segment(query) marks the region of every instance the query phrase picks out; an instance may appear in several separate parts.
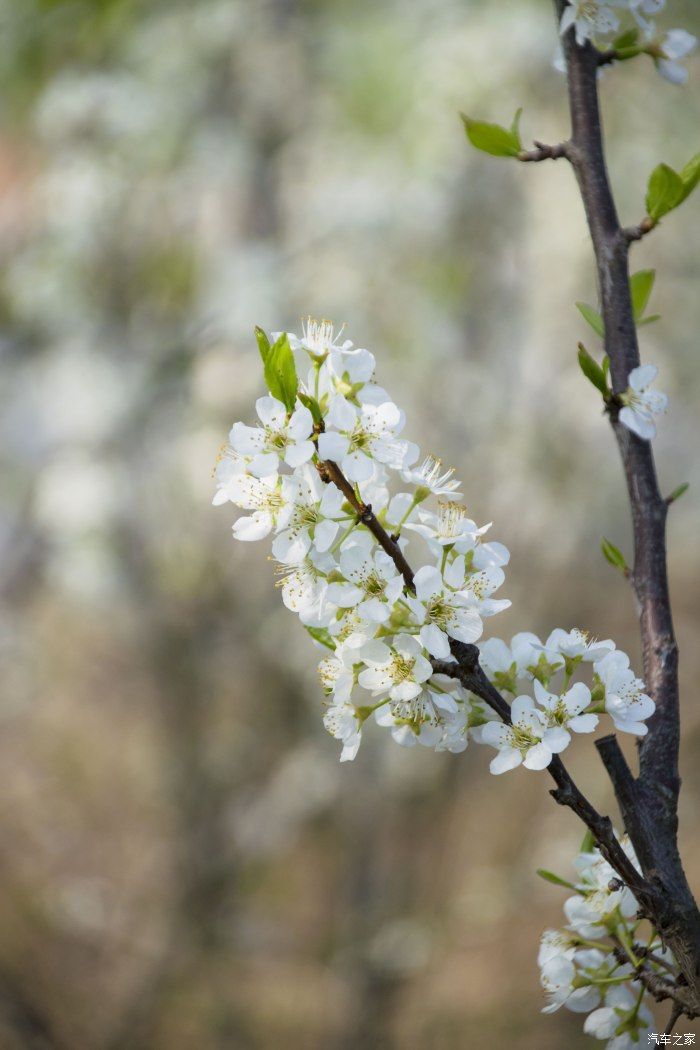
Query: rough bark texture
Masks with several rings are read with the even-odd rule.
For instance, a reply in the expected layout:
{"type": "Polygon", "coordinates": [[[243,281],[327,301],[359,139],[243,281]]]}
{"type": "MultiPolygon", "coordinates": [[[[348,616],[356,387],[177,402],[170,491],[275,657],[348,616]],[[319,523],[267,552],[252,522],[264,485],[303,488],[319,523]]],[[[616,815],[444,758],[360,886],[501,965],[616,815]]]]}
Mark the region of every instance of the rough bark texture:
{"type": "MultiPolygon", "coordinates": [[[[680,783],[678,768],[679,727],[678,651],[673,629],[666,563],[666,521],[668,506],[660,491],[650,442],[642,441],[620,424],[614,405],[609,415],[622,459],[631,508],[634,538],[634,565],[630,577],[636,598],[642,639],[645,683],[657,706],[639,750],[639,775],[634,778],[616,744],[608,738],[598,743],[599,751],[614,784],[624,823],[636,850],[645,876],[655,889],[652,908],[659,931],[675,954],[697,1008],[700,1012],[700,914],[686,879],[677,847],[677,806],[680,783]]],[[[592,46],[578,47],[570,30],[564,41],[572,131],[566,154],[575,170],[594,247],[605,330],[605,348],[609,358],[614,393],[619,394],[627,389],[629,372],[640,363],[629,285],[629,234],[620,225],[607,174],[602,139],[597,80],[599,58],[592,46]]],[[[555,0],[557,14],[561,16],[566,0],[555,0]]]]}

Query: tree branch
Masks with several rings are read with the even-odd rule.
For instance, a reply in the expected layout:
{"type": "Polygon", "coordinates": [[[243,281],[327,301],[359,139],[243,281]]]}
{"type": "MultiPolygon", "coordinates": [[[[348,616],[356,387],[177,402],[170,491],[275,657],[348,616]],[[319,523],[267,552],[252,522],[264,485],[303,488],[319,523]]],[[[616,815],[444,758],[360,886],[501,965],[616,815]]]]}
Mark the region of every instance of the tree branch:
{"type": "MultiPolygon", "coordinates": [[[[622,459],[632,513],[634,541],[634,564],[631,576],[638,604],[646,686],[657,707],[648,724],[648,734],[640,740],[640,776],[634,781],[612,746],[605,744],[599,750],[612,779],[625,822],[646,877],[659,888],[655,921],[660,934],[669,943],[698,1004],[700,1000],[700,914],[688,885],[677,848],[677,804],[680,785],[678,766],[679,738],[678,653],[673,627],[667,575],[665,535],[667,504],[660,493],[651,446],[621,425],[616,411],[608,413],[622,459]]],[[[609,359],[614,394],[620,395],[627,387],[629,372],[640,364],[640,358],[629,283],[628,253],[631,236],[620,226],[605,164],[598,97],[597,76],[601,55],[589,44],[579,47],[571,30],[563,37],[571,118],[572,165],[576,174],[595,253],[605,332],[605,349],[609,359]]],[[[553,0],[559,20],[566,6],[566,0],[553,0]]]]}
{"type": "Polygon", "coordinates": [[[523,162],[539,162],[549,159],[553,160],[564,158],[571,160],[571,142],[564,142],[553,146],[545,144],[535,140],[534,143],[535,149],[531,150],[522,150],[518,155],[517,159],[523,162]]]}
{"type": "Polygon", "coordinates": [[[645,235],[653,230],[658,223],[647,215],[641,222],[634,226],[627,227],[622,229],[622,233],[627,242],[630,243],[641,240],[645,235]]]}
{"type": "MultiPolygon", "coordinates": [[[[571,808],[592,833],[603,855],[634,894],[645,914],[651,914],[653,907],[653,889],[640,874],[628,858],[615,836],[610,818],[599,813],[580,790],[559,757],[555,754],[547,770],[557,785],[550,793],[559,804],[571,808]]],[[[497,712],[506,724],[512,724],[510,706],[506,700],[487,678],[479,663],[479,652],[476,646],[453,641],[450,648],[458,664],[441,661],[434,661],[435,671],[457,677],[467,689],[484,700],[497,712]]]]}
{"type": "Polygon", "coordinates": [[[397,540],[390,536],[382,526],[372,511],[371,505],[367,505],[357,498],[353,487],[335,462],[319,460],[317,468],[322,479],[327,482],[332,482],[342,491],[346,498],[357,514],[358,520],[363,523],[375,537],[382,548],[392,559],[398,570],[402,575],[407,588],[411,591],[415,591],[414,580],[414,575],[400,548],[397,540]]]}

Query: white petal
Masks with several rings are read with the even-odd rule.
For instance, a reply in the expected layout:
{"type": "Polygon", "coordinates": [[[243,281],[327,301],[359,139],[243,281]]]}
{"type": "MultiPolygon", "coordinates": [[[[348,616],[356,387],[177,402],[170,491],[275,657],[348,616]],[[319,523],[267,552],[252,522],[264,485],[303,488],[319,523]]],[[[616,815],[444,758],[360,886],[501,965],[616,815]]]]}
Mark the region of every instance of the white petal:
{"type": "Polygon", "coordinates": [[[635,392],[640,392],[646,389],[656,378],[658,374],[658,368],[652,364],[645,364],[635,368],[629,373],[628,380],[629,385],[635,392]]]}
{"type": "Polygon", "coordinates": [[[511,748],[499,752],[490,762],[490,770],[492,774],[498,775],[515,768],[521,764],[522,760],[520,752],[516,749],[511,748]]]}
{"type": "Polygon", "coordinates": [[[552,753],[557,754],[565,750],[569,744],[571,739],[569,732],[562,727],[553,727],[546,730],[543,736],[543,743],[552,753]]]}
{"type": "Polygon", "coordinates": [[[568,726],[572,731],[580,733],[589,733],[595,731],[599,721],[598,715],[592,713],[575,716],[569,721],[568,726]]]}
{"type": "Polygon", "coordinates": [[[282,532],[276,537],[272,545],[272,552],[275,558],[286,564],[295,564],[303,560],[311,545],[308,529],[297,533],[287,530],[282,532]]]}
{"type": "Polygon", "coordinates": [[[318,452],[321,459],[338,462],[344,457],[347,452],[349,445],[349,440],[346,436],[333,431],[327,431],[319,435],[318,442],[318,452]]]}
{"type": "Polygon", "coordinates": [[[257,511],[248,517],[242,517],[237,520],[232,527],[235,539],[246,541],[254,541],[263,538],[269,534],[272,528],[272,518],[268,511],[257,511]]]}
{"type": "Polygon", "coordinates": [[[448,637],[436,624],[427,624],[422,627],[420,631],[420,639],[424,646],[432,656],[438,659],[444,659],[450,656],[450,649],[448,637]]]}
{"type": "Polygon", "coordinates": [[[656,435],[656,427],[649,415],[629,406],[625,406],[620,410],[619,417],[621,422],[631,431],[644,440],[650,440],[656,435]]]}
{"type": "Polygon", "coordinates": [[[258,416],[263,424],[274,429],[279,429],[283,427],[286,421],[287,416],[287,412],[284,404],[270,395],[259,398],[256,402],[256,409],[258,416]]]}
{"type": "Polygon", "coordinates": [[[526,768],[533,770],[541,770],[545,768],[550,764],[552,757],[552,752],[543,742],[534,746],[529,749],[523,763],[526,768]]]}
{"type": "Polygon", "coordinates": [[[315,452],[315,447],[313,442],[309,440],[304,440],[287,446],[284,458],[286,463],[293,469],[298,467],[309,461],[315,452]]]}
{"type": "Polygon", "coordinates": [[[292,414],[287,429],[287,433],[292,440],[296,442],[301,441],[309,437],[313,430],[313,418],[309,409],[303,405],[299,405],[292,414]]]}
{"type": "Polygon", "coordinates": [[[337,534],[339,527],[337,522],[328,520],[324,520],[315,525],[314,531],[314,545],[319,552],[325,552],[330,548],[337,534]]]}
{"type": "Polygon", "coordinates": [[[358,482],[369,480],[373,474],[373,466],[371,458],[363,452],[355,451],[344,456],[342,460],[342,468],[348,480],[358,482]]]}
{"type": "Polygon", "coordinates": [[[582,682],[576,682],[562,698],[564,706],[570,715],[575,715],[582,711],[588,706],[591,701],[591,696],[589,688],[582,682]]]}

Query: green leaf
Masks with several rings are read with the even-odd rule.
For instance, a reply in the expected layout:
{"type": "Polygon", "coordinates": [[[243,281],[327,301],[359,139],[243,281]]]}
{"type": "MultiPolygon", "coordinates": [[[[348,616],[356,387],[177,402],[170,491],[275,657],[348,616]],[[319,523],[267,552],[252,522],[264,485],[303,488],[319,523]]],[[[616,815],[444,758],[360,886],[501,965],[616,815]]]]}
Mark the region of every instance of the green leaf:
{"type": "Polygon", "coordinates": [[[464,114],[461,114],[468,139],[475,148],[492,155],[517,157],[521,150],[521,146],[518,128],[519,114],[517,113],[510,130],[496,124],[475,121],[464,114]]]}
{"type": "Polygon", "coordinates": [[[609,375],[610,367],[610,362],[609,355],[605,354],[602,361],[602,368],[606,381],[609,375]]]}
{"type": "Polygon", "coordinates": [[[317,400],[309,395],[301,392],[299,392],[298,397],[301,403],[308,408],[312,415],[315,424],[320,424],[323,417],[320,406],[317,400]]]}
{"type": "Polygon", "coordinates": [[[523,110],[521,106],[516,112],[513,119],[510,130],[511,135],[514,141],[517,144],[519,152],[522,148],[519,126],[523,110]]]}
{"type": "Polygon", "coordinates": [[[268,337],[262,328],[257,325],[254,330],[261,358],[264,366],[270,351],[270,345],[268,337]]]}
{"type": "Polygon", "coordinates": [[[604,398],[609,397],[609,390],[603,370],[591,356],[582,344],[579,344],[578,357],[579,365],[583,373],[590,382],[600,391],[604,398]]]}
{"type": "Polygon", "coordinates": [[[638,326],[647,325],[657,321],[661,319],[661,314],[654,314],[648,316],[641,319],[637,322],[638,326]]]}
{"type": "Polygon", "coordinates": [[[655,278],[655,270],[642,270],[630,276],[630,287],[634,318],[636,322],[639,322],[643,316],[652,290],[655,278]]]}
{"type": "Polygon", "coordinates": [[[637,27],[633,27],[617,36],[612,43],[613,50],[622,50],[634,47],[638,40],[639,36],[639,30],[637,27]]]}
{"type": "Polygon", "coordinates": [[[613,543],[605,538],[601,539],[601,551],[608,562],[614,567],[624,572],[629,572],[628,567],[623,554],[613,543]]]}
{"type": "Polygon", "coordinates": [[[322,645],[331,650],[335,651],[335,646],[327,629],[322,627],[312,627],[304,625],[307,631],[311,637],[322,645]]]}
{"type": "Polygon", "coordinates": [[[593,851],[596,846],[596,841],[590,829],[588,829],[583,837],[580,848],[580,852],[585,853],[589,853],[593,851]]]}
{"type": "Polygon", "coordinates": [[[666,501],[669,503],[675,502],[678,499],[687,491],[689,487],[689,483],[686,482],[677,487],[669,496],[666,501]]]}
{"type": "Polygon", "coordinates": [[[270,393],[284,404],[288,412],[292,412],[296,401],[298,386],[298,381],[294,359],[287,334],[283,333],[269,350],[264,363],[264,375],[270,393]]]}
{"type": "Polygon", "coordinates": [[[667,165],[662,162],[653,171],[649,179],[646,198],[646,206],[649,217],[656,221],[679,205],[684,198],[684,183],[680,175],[667,165]]]}
{"type": "Polygon", "coordinates": [[[700,153],[697,153],[681,170],[680,175],[683,185],[683,192],[681,200],[685,200],[695,188],[700,180],[700,153]]]}
{"type": "Polygon", "coordinates": [[[536,872],[537,875],[546,881],[550,883],[572,889],[577,888],[570,882],[545,869],[539,868],[536,872]]]}
{"type": "Polygon", "coordinates": [[[604,338],[604,324],[603,319],[599,312],[594,309],[588,304],[581,302],[576,302],[576,306],[583,317],[596,333],[599,337],[604,338]]]}

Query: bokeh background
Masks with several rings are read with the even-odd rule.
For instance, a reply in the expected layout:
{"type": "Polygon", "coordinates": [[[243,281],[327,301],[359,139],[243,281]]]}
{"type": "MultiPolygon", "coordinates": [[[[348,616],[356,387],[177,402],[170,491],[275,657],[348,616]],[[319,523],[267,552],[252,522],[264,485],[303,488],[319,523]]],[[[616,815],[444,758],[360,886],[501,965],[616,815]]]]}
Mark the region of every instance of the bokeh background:
{"type": "MultiPolygon", "coordinates": [[[[547,796],[545,779],[520,771],[497,780],[488,775],[486,748],[455,756],[398,749],[384,733],[369,733],[355,764],[338,765],[338,745],[323,732],[313,646],[279,602],[265,548],[232,543],[233,508],[211,508],[211,466],[233,420],[250,418],[262,384],[252,325],[298,330],[301,315],[331,317],[378,356],[380,380],[408,412],[410,437],[458,467],[471,513],[513,550],[506,592],[514,607],[488,626],[500,634],[581,625],[639,654],[632,596],[598,551],[603,534],[630,552],[628,513],[616,453],[596,397],[575,367],[576,340],[596,341],[572,306],[575,299],[597,301],[590,249],[572,174],[564,164],[521,167],[476,154],[465,142],[457,111],[506,122],[522,104],[524,135],[555,141],[568,132],[563,80],[550,67],[556,36],[547,0],[150,0],[1,0],[0,238],[2,561],[0,748],[0,1046],[5,1050],[457,1050],[475,1045],[526,1050],[590,1046],[575,1015],[544,1016],[535,960],[540,930],[561,923],[563,894],[534,876],[539,865],[567,874],[582,828],[547,796]]],[[[692,482],[670,519],[670,562],[684,684],[682,844],[691,880],[700,888],[698,574],[700,567],[698,199],[633,250],[635,266],[659,271],[651,305],[664,319],[642,330],[643,356],[658,363],[673,405],[656,443],[664,489],[692,482]]],[[[602,87],[612,175],[625,222],[640,220],[646,175],[660,159],[680,167],[697,148],[699,61],[685,90],[661,82],[646,59],[606,74],[602,87]]],[[[571,748],[572,771],[600,807],[614,805],[589,741],[571,748]]],[[[671,0],[662,24],[700,32],[698,5],[671,0]]]]}

